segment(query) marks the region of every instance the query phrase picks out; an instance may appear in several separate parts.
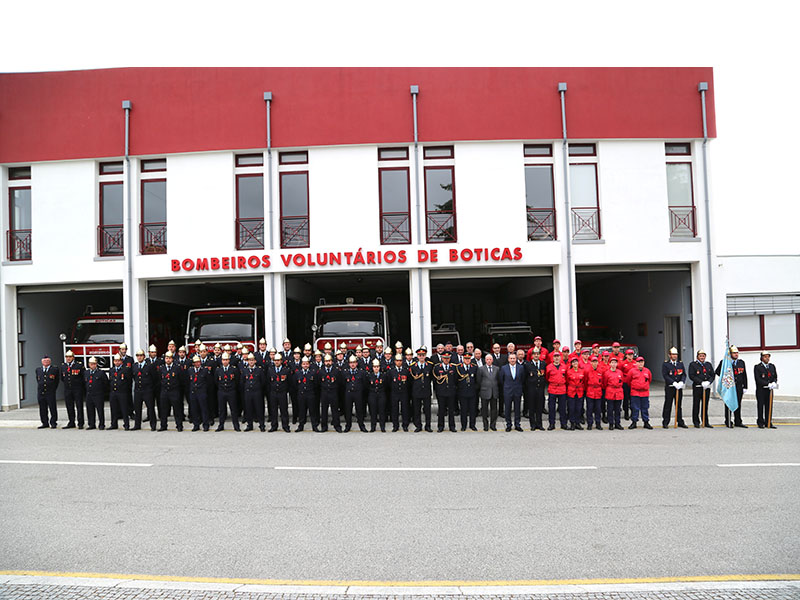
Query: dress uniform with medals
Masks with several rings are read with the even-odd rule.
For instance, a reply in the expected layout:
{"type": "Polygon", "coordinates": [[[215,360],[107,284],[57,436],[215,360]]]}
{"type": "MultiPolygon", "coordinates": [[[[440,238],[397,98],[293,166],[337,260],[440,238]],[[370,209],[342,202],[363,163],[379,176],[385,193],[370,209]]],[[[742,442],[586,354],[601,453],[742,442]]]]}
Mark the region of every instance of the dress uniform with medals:
{"type": "Polygon", "coordinates": [[[269,432],[277,431],[279,414],[282,427],[285,432],[290,432],[288,409],[288,393],[291,373],[289,368],[283,364],[281,353],[276,353],[274,357],[274,363],[267,369],[268,397],[271,426],[269,432]]]}
{"type": "Polygon", "coordinates": [[[57,417],[56,390],[59,384],[60,377],[58,368],[51,365],[49,356],[45,355],[42,359],[42,366],[36,368],[37,392],[37,397],[39,408],[39,412],[41,423],[38,429],[57,428],[57,417]]]}
{"type": "Polygon", "coordinates": [[[761,356],[761,360],[754,368],[754,376],[756,388],[757,412],[757,423],[759,428],[776,428],[772,421],[772,404],[773,400],[772,395],[778,386],[777,381],[777,373],[775,365],[769,363],[770,357],[770,353],[762,350],[761,356]]]}
{"type": "Polygon", "coordinates": [[[433,383],[438,403],[438,431],[443,433],[445,426],[445,418],[447,415],[449,428],[450,432],[456,432],[455,412],[456,404],[455,368],[450,364],[451,353],[446,350],[442,354],[442,362],[435,365],[432,371],[433,383]]]}
{"type": "Polygon", "coordinates": [[[706,353],[702,350],[698,350],[697,355],[697,360],[690,363],[688,375],[693,385],[693,408],[692,413],[694,428],[706,427],[711,428],[708,416],[708,408],[711,390],[711,384],[715,378],[714,369],[710,362],[705,361],[706,353]]]}
{"type": "Polygon", "coordinates": [[[259,427],[262,432],[266,430],[265,421],[264,396],[265,396],[266,378],[263,368],[258,364],[256,356],[253,353],[248,356],[247,366],[241,372],[241,386],[244,405],[244,413],[247,424],[245,431],[252,431],[254,421],[258,422],[259,427]]]}
{"type": "Polygon", "coordinates": [[[132,405],[131,398],[131,388],[132,372],[130,367],[123,366],[122,359],[119,355],[114,355],[114,365],[110,370],[108,375],[109,379],[109,399],[111,410],[111,426],[107,429],[117,429],[119,419],[123,419],[123,425],[125,430],[129,430],[129,416],[131,412],[132,405]]]}
{"type": "Polygon", "coordinates": [[[298,409],[297,420],[298,424],[297,431],[302,433],[310,413],[312,428],[315,432],[319,431],[319,412],[312,409],[317,395],[317,382],[318,372],[312,368],[308,357],[303,357],[300,361],[299,367],[293,373],[293,387],[295,391],[297,405],[298,409]]]}
{"type": "Polygon", "coordinates": [[[368,402],[371,418],[371,431],[375,432],[378,425],[380,426],[381,432],[385,432],[386,415],[387,407],[386,392],[387,378],[385,372],[381,371],[380,366],[380,361],[374,358],[372,362],[372,367],[367,373],[367,378],[368,402]]]}
{"type": "Polygon", "coordinates": [[[395,357],[395,364],[389,368],[386,373],[389,392],[390,411],[393,427],[392,431],[395,432],[399,429],[402,415],[402,426],[404,431],[408,431],[409,424],[411,419],[410,410],[410,396],[409,373],[403,363],[403,357],[399,352],[395,357]]]}
{"type": "Polygon", "coordinates": [[[365,406],[367,387],[367,379],[365,371],[359,368],[357,359],[354,355],[349,358],[348,365],[342,371],[345,414],[345,423],[344,432],[349,432],[352,426],[353,412],[354,406],[359,429],[363,432],[367,431],[364,423],[365,415],[365,406]]]}
{"type": "Polygon", "coordinates": [[[338,432],[342,431],[339,418],[338,402],[339,402],[340,372],[333,366],[331,357],[328,353],[324,359],[324,364],[319,368],[318,372],[320,392],[320,427],[322,432],[327,431],[329,423],[333,424],[334,429],[338,432]]]}
{"type": "Polygon", "coordinates": [[[157,374],[160,382],[159,389],[159,408],[160,424],[159,431],[167,431],[167,420],[171,409],[178,432],[183,430],[183,403],[181,394],[182,380],[183,375],[178,365],[174,363],[172,352],[168,351],[165,355],[163,364],[158,367],[157,374]]]}
{"type": "Polygon", "coordinates": [[[227,409],[230,408],[230,415],[233,425],[235,431],[240,431],[239,421],[238,390],[239,383],[238,379],[239,373],[238,369],[234,367],[230,364],[230,356],[227,352],[222,354],[221,366],[217,367],[215,374],[215,384],[217,391],[219,422],[216,431],[223,431],[226,418],[227,409]]]}
{"type": "Polygon", "coordinates": [[[668,428],[671,420],[671,412],[674,405],[676,408],[676,422],[679,427],[685,428],[687,427],[683,419],[682,412],[682,402],[683,390],[685,386],[686,374],[685,368],[682,362],[678,360],[678,352],[677,348],[673,347],[669,349],[669,359],[662,364],[662,377],[665,383],[665,398],[662,413],[662,428],[668,428]]]}
{"type": "Polygon", "coordinates": [[[422,428],[422,414],[424,411],[425,421],[425,431],[432,432],[431,425],[432,372],[433,364],[426,359],[427,347],[421,346],[417,351],[417,359],[408,370],[411,377],[411,402],[412,406],[413,420],[415,427],[415,432],[419,432],[422,428]]]}
{"type": "Polygon", "coordinates": [[[91,356],[88,361],[89,368],[84,371],[84,378],[86,393],[86,405],[88,430],[94,430],[96,422],[100,430],[105,429],[105,421],[104,402],[109,389],[109,385],[108,378],[105,372],[97,367],[97,359],[91,356]]]}
{"type": "Polygon", "coordinates": [[[60,380],[63,385],[65,403],[68,416],[68,424],[63,428],[67,429],[76,427],[76,416],[77,418],[77,427],[82,429],[84,425],[84,396],[85,392],[84,377],[84,366],[79,362],[75,361],[73,351],[67,351],[65,355],[65,361],[60,368],[60,380]]]}
{"type": "Polygon", "coordinates": [[[464,431],[469,427],[472,431],[477,431],[476,424],[478,399],[477,372],[477,367],[471,363],[472,356],[471,353],[464,353],[462,362],[456,366],[456,389],[458,401],[460,405],[461,421],[461,430],[464,431]]]}
{"type": "MultiPolygon", "coordinates": [[[[743,424],[741,416],[742,398],[748,387],[748,382],[745,362],[738,357],[738,348],[732,345],[729,350],[731,355],[731,367],[734,380],[738,403],[738,407],[734,413],[734,418],[732,423],[729,408],[725,404],[725,426],[730,427],[748,428],[743,424]]],[[[717,376],[721,375],[722,362],[721,360],[715,372],[717,376]]]]}
{"type": "Polygon", "coordinates": [[[137,361],[132,366],[133,392],[134,431],[141,429],[142,419],[142,405],[146,406],[146,419],[150,424],[151,430],[155,432],[157,423],[155,405],[156,391],[160,382],[157,365],[151,360],[145,360],[143,350],[137,350],[136,355],[137,361]]]}

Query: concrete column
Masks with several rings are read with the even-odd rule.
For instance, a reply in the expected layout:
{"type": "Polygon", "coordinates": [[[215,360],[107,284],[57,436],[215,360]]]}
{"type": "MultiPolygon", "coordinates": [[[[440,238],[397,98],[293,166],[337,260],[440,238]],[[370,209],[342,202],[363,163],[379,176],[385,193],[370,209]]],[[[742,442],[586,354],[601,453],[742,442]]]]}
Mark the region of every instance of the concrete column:
{"type": "MultiPolygon", "coordinates": [[[[126,317],[130,314],[131,332],[131,338],[126,340],[129,346],[128,350],[128,354],[133,355],[136,349],[141,348],[147,352],[147,348],[150,343],[150,335],[148,326],[149,320],[147,285],[147,280],[145,280],[134,277],[132,294],[133,304],[131,307],[125,307],[126,317]]],[[[163,348],[158,350],[163,353],[163,348]]]]}
{"type": "MultiPolygon", "coordinates": [[[[430,347],[432,337],[431,326],[430,269],[411,269],[409,273],[410,323],[411,329],[411,346],[413,350],[424,344],[430,347]]],[[[397,337],[393,333],[393,338],[397,337]]]]}
{"type": "MultiPolygon", "coordinates": [[[[572,277],[572,297],[573,306],[577,306],[575,287],[575,281],[574,272],[570,272],[563,264],[553,266],[554,319],[556,338],[560,339],[562,344],[572,346],[574,334],[570,335],[570,331],[577,332],[577,326],[576,322],[570,323],[569,306],[569,301],[568,296],[570,288],[568,278],[572,277]]],[[[544,344],[549,345],[550,340],[545,340],[544,344]]]]}
{"type": "Polygon", "coordinates": [[[690,355],[687,357],[689,361],[694,360],[697,349],[704,349],[707,354],[707,360],[713,363],[713,360],[719,352],[711,344],[708,314],[708,296],[706,262],[702,260],[691,264],[691,309],[693,342],[690,355]]]}
{"type": "MultiPolygon", "coordinates": [[[[264,276],[264,335],[268,344],[279,347],[282,341],[287,335],[286,307],[285,294],[285,277],[281,274],[269,273],[264,276]]],[[[293,345],[297,346],[301,340],[292,340],[293,345]]]]}
{"type": "Polygon", "coordinates": [[[17,303],[16,286],[4,285],[0,287],[0,320],[2,318],[0,342],[2,361],[0,361],[0,408],[4,411],[19,408],[19,386],[18,367],[19,361],[17,343],[17,303]]]}

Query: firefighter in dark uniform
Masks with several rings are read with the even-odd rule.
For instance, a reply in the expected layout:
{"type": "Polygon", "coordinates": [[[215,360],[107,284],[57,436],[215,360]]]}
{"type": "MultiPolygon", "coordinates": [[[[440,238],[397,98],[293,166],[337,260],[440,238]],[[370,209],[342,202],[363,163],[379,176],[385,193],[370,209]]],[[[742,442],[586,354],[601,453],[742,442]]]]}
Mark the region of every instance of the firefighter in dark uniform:
{"type": "Polygon", "coordinates": [[[253,353],[256,359],[256,363],[259,367],[264,368],[265,364],[269,362],[269,356],[267,347],[267,343],[265,338],[261,338],[258,343],[258,349],[253,353]]]}
{"type": "Polygon", "coordinates": [[[166,431],[168,416],[171,409],[178,432],[183,430],[183,403],[181,394],[182,380],[183,375],[180,369],[175,363],[172,351],[167,351],[163,358],[163,363],[157,368],[157,375],[160,381],[159,390],[159,406],[160,426],[158,431],[166,431]]]}
{"type": "Polygon", "coordinates": [[[75,361],[73,352],[69,349],[65,354],[65,361],[60,368],[60,380],[63,385],[65,403],[68,416],[68,424],[62,428],[67,429],[76,427],[76,408],[77,410],[77,427],[82,430],[84,426],[84,395],[85,391],[84,380],[84,366],[79,362],[75,361]]]}
{"type": "Polygon", "coordinates": [[[279,352],[274,355],[273,364],[267,369],[267,377],[269,389],[268,394],[268,398],[270,409],[270,418],[271,422],[270,433],[278,430],[278,420],[279,412],[282,427],[285,432],[292,432],[289,425],[288,404],[288,392],[291,375],[289,368],[283,364],[282,356],[279,352]]]}
{"type": "Polygon", "coordinates": [[[56,392],[60,379],[59,370],[51,364],[50,356],[44,355],[41,361],[41,367],[37,367],[36,371],[37,389],[37,397],[39,409],[41,424],[38,429],[57,428],[57,413],[56,392]]]}
{"type": "Polygon", "coordinates": [[[417,359],[408,370],[411,377],[411,402],[412,406],[413,420],[415,427],[415,432],[420,432],[422,429],[422,412],[424,412],[425,418],[425,431],[432,432],[431,423],[432,373],[433,364],[426,360],[427,349],[424,345],[417,349],[417,359]]]}
{"type": "Polygon", "coordinates": [[[88,361],[88,368],[84,373],[84,379],[86,392],[87,430],[94,430],[96,421],[100,430],[105,430],[105,423],[104,404],[106,396],[108,392],[109,384],[107,374],[97,367],[97,359],[91,356],[88,361]]]}
{"type": "Polygon", "coordinates": [[[251,353],[247,359],[247,366],[241,371],[241,384],[242,396],[244,404],[244,413],[247,425],[244,431],[252,431],[254,420],[258,422],[260,431],[266,431],[265,420],[264,399],[266,383],[264,369],[257,364],[257,357],[251,353]]]}
{"type": "Polygon", "coordinates": [[[456,371],[456,388],[458,401],[460,405],[461,421],[461,431],[465,431],[468,427],[473,431],[477,431],[476,422],[478,398],[478,389],[476,380],[477,374],[477,369],[472,363],[472,354],[465,352],[462,356],[462,362],[455,367],[456,371]]]}
{"type": "Polygon", "coordinates": [[[147,411],[146,415],[151,427],[151,431],[155,431],[157,422],[154,403],[156,395],[158,373],[155,361],[146,361],[144,357],[144,351],[140,349],[135,352],[136,361],[132,366],[133,392],[134,430],[140,430],[142,421],[142,405],[146,405],[147,411]]]}
{"type": "Polygon", "coordinates": [[[108,375],[109,379],[109,398],[111,410],[111,424],[108,429],[118,429],[118,421],[122,417],[124,429],[129,431],[129,416],[131,412],[131,386],[132,372],[130,367],[123,366],[121,356],[117,353],[113,358],[114,365],[110,370],[108,375]]]}
{"type": "Polygon", "coordinates": [[[528,405],[529,411],[530,430],[535,430],[544,431],[543,422],[543,415],[545,400],[545,390],[547,386],[546,373],[546,361],[542,359],[540,347],[535,346],[531,350],[530,359],[524,364],[525,380],[524,396],[529,399],[528,405]]]}
{"type": "Polygon", "coordinates": [[[384,371],[388,371],[394,364],[392,356],[392,352],[390,348],[387,348],[380,359],[381,365],[381,369],[384,371]]]}
{"type": "Polygon", "coordinates": [[[123,342],[119,345],[119,349],[118,353],[120,357],[122,366],[132,367],[133,363],[133,357],[127,354],[127,344],[123,342]]]}
{"type": "Polygon", "coordinates": [[[230,364],[230,354],[226,352],[222,354],[221,362],[221,366],[217,367],[215,374],[215,385],[217,390],[219,421],[216,431],[223,431],[226,418],[226,408],[230,408],[230,416],[235,431],[240,431],[238,399],[237,393],[239,383],[238,379],[239,371],[230,364]]]}
{"type": "Polygon", "coordinates": [[[395,432],[399,430],[401,413],[402,411],[402,426],[404,431],[408,431],[410,419],[410,402],[409,397],[410,389],[408,372],[403,363],[403,356],[398,352],[395,356],[394,365],[387,370],[387,383],[389,390],[390,411],[393,427],[392,431],[395,432]]]}
{"type": "Polygon", "coordinates": [[[455,412],[456,400],[455,369],[450,363],[450,359],[451,355],[450,351],[445,350],[441,355],[442,362],[435,365],[432,372],[434,388],[437,397],[438,405],[438,431],[443,433],[445,425],[445,415],[447,415],[449,423],[449,428],[451,432],[456,432],[455,412]]]}
{"type": "Polygon", "coordinates": [[[189,370],[187,375],[190,410],[193,417],[193,427],[192,431],[198,431],[202,425],[203,431],[209,431],[210,426],[208,396],[209,398],[209,389],[214,386],[211,381],[211,375],[209,369],[203,366],[203,359],[198,355],[193,356],[193,366],[189,370]]]}
{"type": "Polygon", "coordinates": [[[711,384],[715,378],[714,369],[710,362],[706,362],[706,353],[702,350],[698,350],[696,360],[690,363],[688,375],[693,385],[693,423],[695,428],[705,427],[712,428],[708,416],[708,407],[711,390],[711,384]]]}
{"type": "Polygon", "coordinates": [[[187,356],[186,348],[182,346],[178,348],[177,357],[173,355],[173,366],[178,369],[180,387],[181,409],[181,416],[182,420],[186,420],[188,414],[188,421],[192,422],[192,417],[188,400],[188,372],[192,365],[191,361],[187,356]],[[184,401],[187,407],[184,411],[184,401]]]}
{"type": "Polygon", "coordinates": [[[356,416],[359,429],[363,432],[367,432],[364,421],[365,415],[365,406],[367,386],[366,372],[358,367],[358,361],[355,355],[351,355],[348,360],[348,365],[342,372],[343,383],[345,402],[345,425],[344,432],[350,432],[352,425],[353,409],[355,405],[356,416]]]}
{"type": "Polygon", "coordinates": [[[298,411],[298,426],[296,431],[303,432],[310,411],[312,429],[316,432],[320,432],[318,411],[311,410],[317,396],[318,378],[317,371],[311,368],[310,360],[307,356],[303,356],[300,360],[299,367],[294,371],[293,378],[293,385],[295,392],[298,411]]]}
{"type": "MultiPolygon", "coordinates": [[[[734,380],[738,403],[738,407],[734,413],[734,418],[732,423],[729,409],[726,404],[724,409],[725,421],[725,426],[731,428],[735,427],[742,428],[748,428],[743,424],[741,416],[742,398],[747,389],[748,385],[746,366],[743,360],[738,357],[738,348],[735,346],[730,346],[731,366],[734,380]]],[[[722,362],[721,360],[715,372],[717,376],[721,375],[722,362]]]]}
{"type": "MultiPolygon", "coordinates": [[[[297,389],[295,382],[294,374],[301,368],[301,361],[302,353],[299,347],[295,347],[290,356],[286,361],[292,375],[292,378],[289,392],[292,416],[292,423],[298,423],[301,417],[297,397],[297,389]]],[[[303,415],[303,422],[307,419],[303,415]]]]}
{"type": "Polygon", "coordinates": [[[676,408],[676,418],[677,426],[683,428],[687,428],[682,415],[682,399],[686,378],[686,371],[682,362],[678,360],[678,352],[677,348],[673,347],[669,351],[669,359],[662,364],[662,377],[665,383],[665,398],[662,413],[662,428],[668,428],[671,418],[671,412],[674,405],[676,408]]]}
{"type": "Polygon", "coordinates": [[[205,400],[207,405],[205,414],[208,414],[208,420],[202,419],[209,427],[214,425],[214,421],[218,409],[216,401],[216,389],[214,383],[214,375],[217,365],[215,357],[209,354],[205,345],[201,344],[199,347],[199,356],[201,360],[201,367],[205,369],[208,376],[206,382],[205,400]]]}
{"type": "MultiPolygon", "coordinates": [[[[147,409],[145,415],[144,420],[150,422],[153,431],[155,431],[155,423],[158,421],[156,413],[158,406],[157,398],[159,397],[159,391],[160,379],[158,375],[158,367],[163,363],[163,359],[158,356],[157,347],[152,343],[148,349],[148,355],[145,362],[151,365],[151,369],[153,376],[153,381],[152,404],[146,404],[147,409]]],[[[134,397],[134,415],[135,417],[136,403],[134,397]]]]}
{"type": "Polygon", "coordinates": [[[385,373],[380,369],[380,362],[377,358],[372,360],[372,366],[367,375],[368,403],[370,408],[371,422],[371,432],[375,432],[379,424],[381,432],[385,432],[387,402],[386,397],[386,388],[387,378],[385,373]]]}
{"type": "Polygon", "coordinates": [[[342,430],[340,424],[338,408],[338,403],[340,383],[340,376],[339,372],[333,365],[331,354],[325,354],[323,366],[318,371],[320,394],[320,425],[322,433],[328,431],[328,425],[332,422],[334,429],[341,434],[342,430]],[[328,415],[330,409],[330,422],[328,415]]]}
{"type": "Polygon", "coordinates": [[[777,429],[772,421],[773,399],[774,390],[778,388],[776,367],[770,363],[770,353],[762,350],[761,355],[761,360],[754,368],[754,376],[756,388],[757,412],[757,423],[759,428],[764,428],[777,429]]]}

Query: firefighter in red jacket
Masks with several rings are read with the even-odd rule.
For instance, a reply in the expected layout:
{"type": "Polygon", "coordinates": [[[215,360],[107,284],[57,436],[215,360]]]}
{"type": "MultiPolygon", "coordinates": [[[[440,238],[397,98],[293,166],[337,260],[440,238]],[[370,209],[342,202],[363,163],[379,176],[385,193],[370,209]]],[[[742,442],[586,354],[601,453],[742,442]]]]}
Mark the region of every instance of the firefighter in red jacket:
{"type": "Polygon", "coordinates": [[[572,356],[570,363],[570,367],[567,372],[566,378],[567,382],[567,392],[569,407],[569,430],[582,430],[583,428],[580,423],[583,400],[584,389],[583,388],[584,372],[580,365],[580,359],[576,356],[572,356]]]}
{"type": "MultiPolygon", "coordinates": [[[[630,370],[636,366],[636,362],[633,349],[628,348],[625,353],[625,357],[621,363],[618,366],[626,377],[630,370]]],[[[630,418],[630,407],[631,397],[629,384],[625,380],[623,387],[624,395],[622,407],[623,415],[626,420],[630,418]]]]}
{"type": "Polygon", "coordinates": [[[601,368],[597,355],[591,355],[590,366],[584,370],[584,387],[586,399],[586,414],[587,430],[591,430],[594,422],[596,429],[602,430],[601,420],[602,416],[603,380],[603,375],[605,370],[601,368]]]}
{"type": "Polygon", "coordinates": [[[643,425],[645,429],[653,429],[649,422],[649,391],[652,380],[652,374],[650,370],[644,366],[645,362],[644,356],[639,355],[636,360],[636,366],[629,370],[626,378],[631,391],[631,423],[628,429],[636,429],[640,413],[643,421],[643,425]]]}
{"type": "Polygon", "coordinates": [[[554,351],[551,355],[553,363],[547,366],[546,373],[546,379],[548,387],[548,402],[549,424],[548,430],[555,430],[555,423],[556,411],[557,409],[562,430],[567,428],[566,394],[567,392],[566,382],[567,368],[561,361],[562,356],[559,351],[554,351]]]}
{"type": "Polygon", "coordinates": [[[613,354],[610,360],[610,367],[604,374],[603,379],[603,383],[607,405],[607,411],[609,430],[619,430],[623,429],[620,422],[620,410],[624,395],[623,387],[624,377],[623,372],[618,367],[618,360],[613,354]]]}

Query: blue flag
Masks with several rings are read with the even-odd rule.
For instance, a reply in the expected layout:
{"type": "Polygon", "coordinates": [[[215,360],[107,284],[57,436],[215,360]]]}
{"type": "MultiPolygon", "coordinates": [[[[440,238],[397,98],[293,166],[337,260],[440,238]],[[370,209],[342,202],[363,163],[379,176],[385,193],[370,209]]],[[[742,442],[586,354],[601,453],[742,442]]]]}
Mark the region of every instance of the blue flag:
{"type": "Polygon", "coordinates": [[[724,357],[721,364],[720,373],[718,380],[717,392],[728,408],[732,412],[738,409],[739,403],[736,390],[735,379],[732,367],[732,359],[730,353],[730,348],[728,339],[726,337],[724,357]]]}

